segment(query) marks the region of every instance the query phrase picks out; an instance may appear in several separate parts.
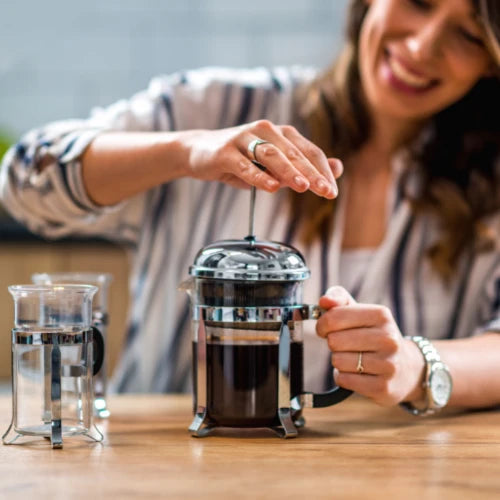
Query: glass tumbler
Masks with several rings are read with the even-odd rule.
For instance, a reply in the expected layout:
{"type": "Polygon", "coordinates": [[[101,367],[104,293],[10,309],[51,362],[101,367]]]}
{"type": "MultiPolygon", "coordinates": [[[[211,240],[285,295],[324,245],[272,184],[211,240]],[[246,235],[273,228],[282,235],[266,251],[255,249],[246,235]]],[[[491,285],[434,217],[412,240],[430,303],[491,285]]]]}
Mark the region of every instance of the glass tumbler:
{"type": "MultiPolygon", "coordinates": [[[[32,275],[32,282],[38,284],[89,284],[97,287],[97,291],[93,301],[92,316],[92,320],[93,326],[97,327],[102,334],[105,343],[107,339],[107,331],[109,322],[108,303],[109,288],[113,278],[110,273],[76,272],[61,272],[59,273],[37,273],[32,275]]],[[[94,378],[94,416],[100,418],[108,418],[110,415],[106,400],[107,386],[107,360],[104,359],[102,368],[94,378]]]]}
{"type": "Polygon", "coordinates": [[[3,437],[4,444],[11,444],[24,436],[40,436],[50,439],[53,448],[62,448],[64,436],[83,435],[100,442],[104,437],[93,423],[93,376],[100,370],[104,357],[104,342],[101,333],[92,324],[92,298],[98,289],[93,285],[64,285],[15,285],[8,288],[14,300],[15,314],[14,327],[12,331],[12,391],[13,405],[11,425],[3,437]]]}

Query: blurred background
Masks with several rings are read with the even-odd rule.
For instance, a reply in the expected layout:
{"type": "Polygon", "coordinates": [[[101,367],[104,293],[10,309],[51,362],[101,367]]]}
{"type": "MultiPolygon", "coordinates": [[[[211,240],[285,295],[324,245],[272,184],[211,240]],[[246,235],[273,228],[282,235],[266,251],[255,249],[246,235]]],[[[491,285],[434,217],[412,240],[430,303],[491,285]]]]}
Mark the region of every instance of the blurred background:
{"type": "MultiPolygon", "coordinates": [[[[64,0],[0,0],[0,158],[9,145],[27,130],[53,120],[86,117],[93,106],[105,106],[145,88],[152,76],[208,65],[222,65],[234,67],[269,66],[299,64],[321,67],[330,63],[337,53],[342,39],[347,0],[64,0]]],[[[110,299],[109,365],[112,372],[119,354],[126,313],[128,264],[126,251],[102,241],[71,239],[58,242],[46,242],[32,235],[9,218],[0,208],[0,353],[0,384],[10,378],[10,330],[13,319],[13,304],[6,288],[9,284],[30,282],[32,272],[77,271],[107,271],[114,275],[110,299]]]]}

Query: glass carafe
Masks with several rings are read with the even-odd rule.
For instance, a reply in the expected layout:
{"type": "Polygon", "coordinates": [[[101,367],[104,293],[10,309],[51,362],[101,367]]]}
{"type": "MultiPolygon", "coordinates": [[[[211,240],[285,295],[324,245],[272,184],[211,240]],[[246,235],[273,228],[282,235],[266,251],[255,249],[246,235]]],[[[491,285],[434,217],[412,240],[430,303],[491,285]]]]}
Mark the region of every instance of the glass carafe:
{"type": "Polygon", "coordinates": [[[92,326],[92,299],[98,288],[88,285],[15,285],[8,288],[14,300],[15,316],[12,332],[12,392],[13,408],[11,425],[3,437],[3,443],[8,444],[16,442],[20,437],[37,436],[49,438],[54,448],[62,448],[64,436],[85,435],[96,441],[102,440],[103,436],[93,424],[93,376],[100,370],[104,357],[104,342],[99,330],[92,326]]]}
{"type": "MultiPolygon", "coordinates": [[[[88,272],[59,272],[57,273],[37,273],[32,275],[32,281],[36,284],[89,284],[97,287],[97,291],[93,299],[92,318],[93,326],[99,329],[106,343],[107,339],[107,333],[109,322],[109,313],[108,302],[109,288],[113,278],[110,273],[88,272]]],[[[107,386],[107,360],[105,356],[103,364],[99,372],[94,378],[94,416],[101,418],[108,418],[110,414],[106,400],[107,386]]]]}

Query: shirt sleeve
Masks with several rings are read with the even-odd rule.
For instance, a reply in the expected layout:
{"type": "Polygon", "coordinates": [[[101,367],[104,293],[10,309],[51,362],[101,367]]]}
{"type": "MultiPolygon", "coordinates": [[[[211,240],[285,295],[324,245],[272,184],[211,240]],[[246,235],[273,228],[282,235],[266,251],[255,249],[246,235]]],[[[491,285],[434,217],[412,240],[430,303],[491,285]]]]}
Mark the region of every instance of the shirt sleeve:
{"type": "Polygon", "coordinates": [[[106,108],[94,109],[88,119],[58,121],[30,131],[5,154],[0,171],[0,195],[3,203],[12,215],[32,231],[48,238],[57,238],[69,235],[100,236],[115,240],[133,242],[137,240],[147,203],[148,193],[141,194],[112,207],[99,207],[88,197],[82,178],[81,154],[96,136],[107,131],[169,131],[202,128],[211,129],[231,126],[265,117],[279,123],[287,122],[292,88],[298,83],[314,77],[314,70],[297,68],[268,70],[264,68],[237,70],[222,68],[207,68],[154,78],[147,89],[126,100],[121,100],[106,108]]]}
{"type": "Polygon", "coordinates": [[[492,217],[490,225],[492,234],[496,235],[496,247],[491,256],[491,264],[487,270],[486,277],[479,299],[478,316],[478,327],[474,333],[479,334],[490,331],[500,333],[500,241],[500,215],[492,217]]]}

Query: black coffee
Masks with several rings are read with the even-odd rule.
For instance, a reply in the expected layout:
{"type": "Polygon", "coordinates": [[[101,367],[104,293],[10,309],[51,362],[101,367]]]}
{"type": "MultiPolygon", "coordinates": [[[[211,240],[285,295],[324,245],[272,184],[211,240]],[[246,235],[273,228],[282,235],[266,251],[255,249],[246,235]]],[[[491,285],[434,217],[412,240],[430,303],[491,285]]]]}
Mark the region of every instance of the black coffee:
{"type": "MultiPolygon", "coordinates": [[[[263,427],[281,425],[277,414],[278,404],[278,368],[279,348],[278,344],[227,344],[209,343],[207,347],[207,406],[209,420],[216,425],[234,427],[263,427]]],[[[291,379],[291,398],[303,392],[303,344],[299,342],[292,342],[290,363],[291,379]]],[[[193,342],[194,375],[193,379],[196,399],[197,343],[193,342]]],[[[291,412],[294,419],[300,417],[299,412],[291,412]]]]}

